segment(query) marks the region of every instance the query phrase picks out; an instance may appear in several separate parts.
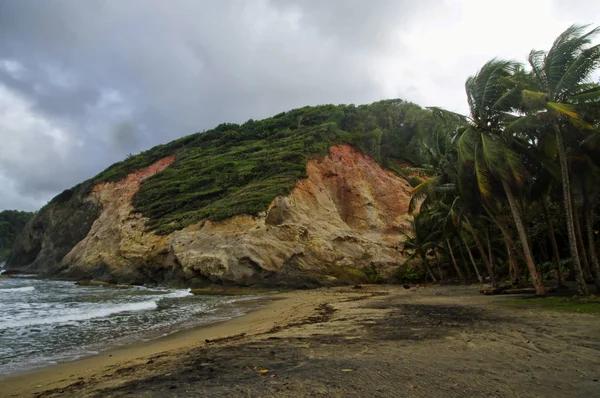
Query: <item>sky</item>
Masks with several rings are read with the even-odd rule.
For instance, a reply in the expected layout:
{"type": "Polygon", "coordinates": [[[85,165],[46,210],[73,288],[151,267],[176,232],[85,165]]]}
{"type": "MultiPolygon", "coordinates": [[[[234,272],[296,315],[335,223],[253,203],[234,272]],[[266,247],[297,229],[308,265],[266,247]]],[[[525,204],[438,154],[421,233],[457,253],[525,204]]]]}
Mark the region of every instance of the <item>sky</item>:
{"type": "Polygon", "coordinates": [[[426,106],[439,106],[466,114],[467,108],[463,82],[493,56],[523,61],[531,49],[549,49],[555,37],[571,24],[600,23],[600,2],[593,0],[500,0],[326,0],[145,0],[45,1],[1,0],[0,5],[0,209],[37,210],[58,193],[98,173],[115,162],[153,146],[227,122],[237,122],[268,117],[283,111],[307,105],[350,103],[362,104],[388,98],[400,98],[426,106]]]}

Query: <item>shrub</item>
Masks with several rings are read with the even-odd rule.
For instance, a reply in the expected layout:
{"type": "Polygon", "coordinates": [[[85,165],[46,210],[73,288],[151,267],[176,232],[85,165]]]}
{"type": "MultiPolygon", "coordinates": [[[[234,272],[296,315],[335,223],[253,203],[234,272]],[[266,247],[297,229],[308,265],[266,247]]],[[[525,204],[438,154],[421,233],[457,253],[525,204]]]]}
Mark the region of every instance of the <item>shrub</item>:
{"type": "Polygon", "coordinates": [[[367,267],[361,268],[361,270],[366,277],[366,279],[368,283],[372,283],[374,284],[383,282],[384,278],[379,274],[374,266],[369,266],[371,267],[367,267]]]}
{"type": "Polygon", "coordinates": [[[412,283],[417,282],[423,278],[425,274],[423,267],[418,267],[414,264],[403,264],[398,267],[395,275],[398,280],[403,283],[412,283]]]}

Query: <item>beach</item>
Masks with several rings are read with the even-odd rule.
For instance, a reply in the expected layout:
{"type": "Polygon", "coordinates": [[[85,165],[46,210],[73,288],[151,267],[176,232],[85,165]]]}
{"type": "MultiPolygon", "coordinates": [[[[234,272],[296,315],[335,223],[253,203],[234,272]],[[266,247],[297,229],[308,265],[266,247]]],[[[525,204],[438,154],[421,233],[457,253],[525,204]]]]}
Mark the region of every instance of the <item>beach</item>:
{"type": "Polygon", "coordinates": [[[177,333],[163,338],[109,350],[98,355],[37,370],[0,381],[0,395],[7,397],[110,397],[133,396],[163,397],[168,396],[283,396],[287,397],[308,396],[452,397],[469,396],[526,397],[593,396],[600,386],[600,316],[589,314],[569,314],[552,311],[536,311],[507,305],[505,296],[481,296],[475,287],[463,286],[439,287],[414,287],[365,285],[361,286],[286,292],[272,295],[265,306],[238,318],[177,333]]]}

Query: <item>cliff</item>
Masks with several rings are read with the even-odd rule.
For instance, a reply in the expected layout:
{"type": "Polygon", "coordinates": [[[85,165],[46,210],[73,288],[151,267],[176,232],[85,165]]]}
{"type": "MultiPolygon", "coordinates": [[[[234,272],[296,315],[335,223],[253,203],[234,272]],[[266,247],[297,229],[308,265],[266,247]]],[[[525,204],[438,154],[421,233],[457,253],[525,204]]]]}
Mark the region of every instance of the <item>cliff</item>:
{"type": "Polygon", "coordinates": [[[94,178],[63,192],[37,213],[18,238],[7,266],[59,278],[90,279],[140,284],[147,283],[203,286],[215,283],[239,285],[308,287],[330,284],[364,281],[367,275],[391,276],[403,258],[398,249],[402,230],[408,227],[407,215],[411,186],[401,175],[401,169],[387,170],[381,164],[395,165],[408,160],[403,156],[419,129],[432,127],[429,112],[396,99],[365,106],[324,106],[290,111],[262,121],[249,121],[241,126],[228,124],[154,148],[112,166],[94,178]]]}
{"type": "Polygon", "coordinates": [[[7,259],[17,236],[23,229],[28,221],[33,215],[32,213],[14,210],[6,210],[0,212],[0,265],[7,259]]]}
{"type": "Polygon", "coordinates": [[[266,212],[256,217],[241,215],[217,222],[205,221],[164,236],[144,231],[145,219],[132,207],[132,198],[143,179],[169,165],[173,159],[166,158],[115,183],[105,183],[95,186],[89,199],[101,208],[100,214],[87,235],[61,261],[59,275],[69,277],[88,277],[132,283],[178,283],[195,286],[217,283],[243,285],[309,286],[319,284],[328,275],[335,274],[343,279],[352,276],[351,270],[374,266],[380,274],[389,275],[402,259],[397,249],[400,237],[399,230],[405,227],[411,187],[405,180],[382,168],[369,157],[345,145],[330,147],[330,154],[321,161],[312,160],[307,163],[307,178],[299,182],[289,196],[276,197],[266,212]]]}

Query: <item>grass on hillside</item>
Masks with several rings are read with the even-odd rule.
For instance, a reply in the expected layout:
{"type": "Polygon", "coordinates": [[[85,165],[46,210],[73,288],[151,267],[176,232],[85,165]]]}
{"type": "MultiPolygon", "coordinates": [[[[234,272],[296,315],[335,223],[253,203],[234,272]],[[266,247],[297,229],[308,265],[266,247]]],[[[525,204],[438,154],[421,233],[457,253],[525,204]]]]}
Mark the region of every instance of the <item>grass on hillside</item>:
{"type": "Polygon", "coordinates": [[[134,171],[175,153],[177,158],[171,166],[144,181],[133,199],[135,208],[149,219],[146,228],[160,234],[167,234],[202,220],[219,220],[241,214],[255,215],[265,210],[276,196],[288,194],[298,180],[305,177],[306,162],[311,158],[326,155],[329,147],[336,144],[349,144],[368,154],[385,167],[396,165],[400,162],[411,162],[419,151],[414,145],[420,134],[434,127],[436,122],[429,111],[402,100],[386,100],[367,105],[328,105],[300,108],[258,121],[250,120],[243,124],[222,124],[209,131],[190,135],[130,157],[113,165],[95,177],[58,195],[51,203],[58,204],[80,199],[97,183],[104,181],[117,181],[134,171]]]}
{"type": "Polygon", "coordinates": [[[541,309],[563,311],[577,313],[600,314],[600,298],[593,295],[586,297],[581,297],[577,296],[571,297],[559,297],[553,296],[512,299],[505,302],[508,305],[515,306],[521,308],[541,309]]]}

